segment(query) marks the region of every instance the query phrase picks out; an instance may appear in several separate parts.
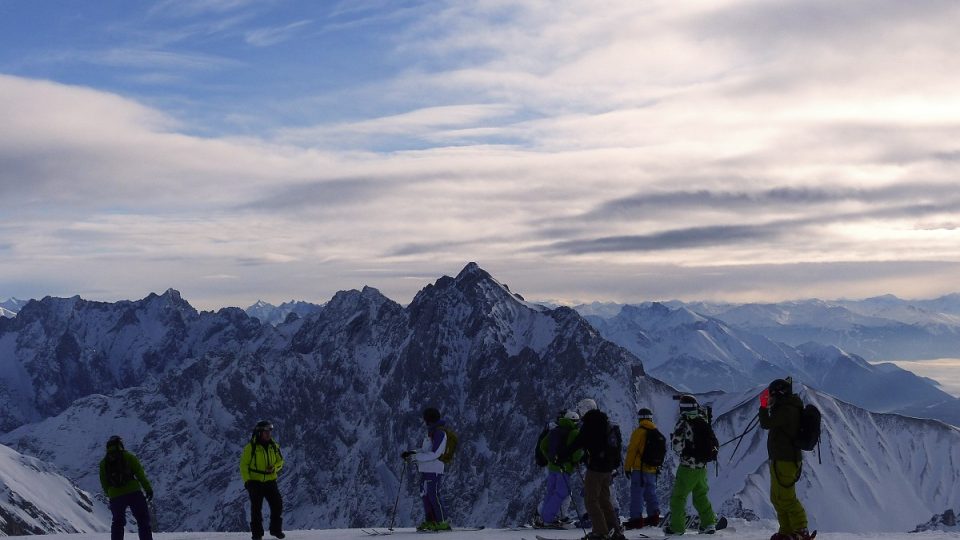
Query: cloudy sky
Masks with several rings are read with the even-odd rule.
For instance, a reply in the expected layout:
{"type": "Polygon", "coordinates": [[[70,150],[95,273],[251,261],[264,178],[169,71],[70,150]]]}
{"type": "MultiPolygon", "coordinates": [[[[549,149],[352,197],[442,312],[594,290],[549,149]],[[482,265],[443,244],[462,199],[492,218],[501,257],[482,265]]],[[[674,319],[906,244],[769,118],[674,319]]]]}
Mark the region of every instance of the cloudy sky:
{"type": "Polygon", "coordinates": [[[323,302],[339,289],[371,285],[404,303],[423,285],[474,260],[529,298],[573,302],[589,300],[855,298],[887,293],[918,299],[960,290],[960,46],[960,2],[873,0],[549,1],[251,0],[71,1],[3,0],[0,14],[0,296],[80,295],[95,299],[138,298],[173,286],[199,308],[296,298],[323,302]]]}

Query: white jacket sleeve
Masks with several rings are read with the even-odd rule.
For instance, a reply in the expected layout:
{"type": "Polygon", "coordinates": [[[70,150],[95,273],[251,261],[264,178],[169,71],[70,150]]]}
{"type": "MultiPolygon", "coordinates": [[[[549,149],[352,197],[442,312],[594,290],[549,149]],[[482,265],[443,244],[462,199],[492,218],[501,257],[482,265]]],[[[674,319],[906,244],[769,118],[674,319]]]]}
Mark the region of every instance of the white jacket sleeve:
{"type": "Polygon", "coordinates": [[[439,457],[444,453],[447,440],[446,432],[441,431],[442,435],[442,439],[436,450],[431,449],[433,445],[431,437],[427,436],[424,441],[422,449],[417,452],[414,457],[417,462],[422,462],[439,460],[439,457]]]}

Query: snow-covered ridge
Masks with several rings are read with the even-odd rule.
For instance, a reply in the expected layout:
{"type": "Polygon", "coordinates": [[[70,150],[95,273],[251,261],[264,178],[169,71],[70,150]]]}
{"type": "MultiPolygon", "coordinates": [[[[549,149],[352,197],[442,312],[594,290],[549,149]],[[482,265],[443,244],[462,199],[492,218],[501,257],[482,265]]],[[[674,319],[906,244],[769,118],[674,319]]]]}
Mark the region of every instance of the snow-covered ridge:
{"type": "Polygon", "coordinates": [[[109,530],[110,520],[109,512],[105,505],[61,475],[55,468],[35,458],[22,455],[4,446],[0,446],[0,535],[95,532],[109,530]]]}

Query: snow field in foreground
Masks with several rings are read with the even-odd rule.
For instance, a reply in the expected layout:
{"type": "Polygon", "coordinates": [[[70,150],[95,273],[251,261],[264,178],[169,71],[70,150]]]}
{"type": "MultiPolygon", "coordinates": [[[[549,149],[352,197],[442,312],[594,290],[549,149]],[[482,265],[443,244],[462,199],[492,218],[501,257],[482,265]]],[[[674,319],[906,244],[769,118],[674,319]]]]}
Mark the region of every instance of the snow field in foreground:
{"type": "MultiPolygon", "coordinates": [[[[411,528],[398,528],[392,535],[379,538],[390,539],[420,539],[435,538],[439,540],[534,540],[537,534],[547,537],[573,540],[583,537],[581,529],[563,531],[530,529],[519,531],[496,529],[443,533],[417,533],[411,528]]],[[[738,519],[730,519],[731,530],[719,531],[714,537],[689,533],[685,537],[695,540],[703,540],[710,538],[717,540],[768,540],[776,528],[776,523],[768,520],[748,522],[738,519]]],[[[931,531],[918,533],[836,533],[820,532],[816,540],[959,540],[960,532],[931,531]]],[[[286,536],[287,540],[329,540],[378,538],[367,535],[359,529],[330,529],[326,530],[310,530],[288,531],[286,536]]],[[[184,532],[180,533],[154,533],[155,540],[249,540],[250,534],[245,532],[225,533],[184,532]]],[[[91,534],[60,534],[43,536],[42,540],[109,540],[109,533],[91,534]]],[[[641,538],[637,532],[649,534],[652,539],[662,538],[662,531],[647,528],[640,531],[627,531],[627,539],[641,538]]],[[[125,539],[136,540],[136,532],[126,531],[125,539]]],[[[10,538],[30,538],[36,540],[37,536],[10,538]]],[[[376,530],[386,531],[385,527],[376,530]]],[[[273,540],[269,535],[266,539],[273,540]]]]}

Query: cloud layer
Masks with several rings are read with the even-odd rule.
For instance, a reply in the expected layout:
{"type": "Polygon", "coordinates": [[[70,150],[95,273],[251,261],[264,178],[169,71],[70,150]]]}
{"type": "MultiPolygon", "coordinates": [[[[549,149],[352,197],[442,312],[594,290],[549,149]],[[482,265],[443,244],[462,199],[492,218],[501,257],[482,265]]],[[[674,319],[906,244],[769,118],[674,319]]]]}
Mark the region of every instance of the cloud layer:
{"type": "Polygon", "coordinates": [[[907,298],[954,291],[960,253],[960,94],[960,55],[953,46],[960,10],[954,2],[847,1],[607,2],[602,10],[591,4],[517,2],[403,4],[364,10],[348,4],[323,12],[276,12],[262,4],[235,0],[167,1],[146,12],[144,21],[175,20],[178,28],[127,29],[126,34],[150,37],[137,43],[120,40],[87,56],[33,52],[52,73],[34,74],[20,64],[0,63],[0,95],[0,255],[0,293],[14,297],[79,293],[102,298],[132,297],[174,286],[202,307],[294,298],[322,301],[340,288],[371,284],[404,301],[432,275],[452,271],[476,259],[528,297],[565,300],[636,300],[654,298],[769,300],[801,296],[848,297],[892,292],[907,298]],[[58,82],[57,68],[93,64],[118,71],[113,83],[78,85],[58,82]],[[309,74],[330,62],[340,66],[339,78],[326,85],[309,74]],[[130,89],[130,81],[171,86],[169,91],[130,89]],[[290,76],[282,96],[267,74],[290,76]],[[317,44],[344,43],[339,59],[317,44]],[[375,57],[379,66],[362,69],[362,59],[375,57]],[[296,85],[297,68],[310,84],[296,85]]]}

